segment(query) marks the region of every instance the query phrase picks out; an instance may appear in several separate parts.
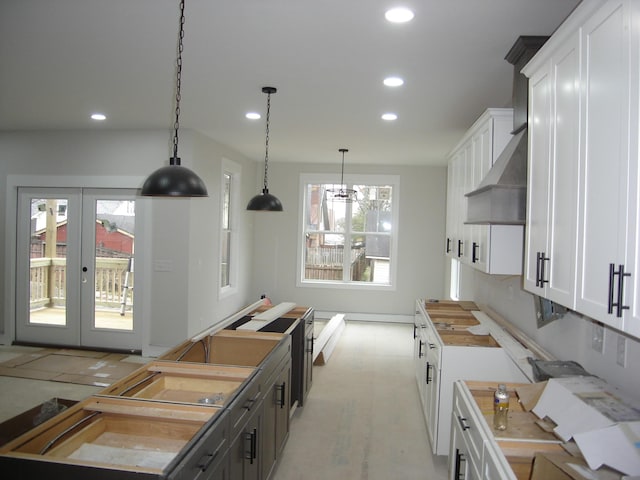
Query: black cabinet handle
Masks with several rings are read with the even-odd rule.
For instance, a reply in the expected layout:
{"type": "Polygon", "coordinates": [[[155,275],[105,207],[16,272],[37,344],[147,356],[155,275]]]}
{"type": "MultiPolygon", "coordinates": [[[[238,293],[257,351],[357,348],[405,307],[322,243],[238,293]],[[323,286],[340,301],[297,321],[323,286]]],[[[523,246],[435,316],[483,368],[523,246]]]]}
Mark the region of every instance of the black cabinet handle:
{"type": "Polygon", "coordinates": [[[416,337],[416,333],[417,327],[415,323],[414,322],[413,329],[413,339],[417,338],[416,337]]]}
{"type": "Polygon", "coordinates": [[[213,453],[204,455],[199,461],[197,466],[202,472],[206,471],[213,462],[218,455],[221,447],[220,444],[218,447],[213,453]]]}
{"type": "Polygon", "coordinates": [[[458,243],[457,256],[460,257],[463,255],[462,250],[463,243],[462,240],[458,240],[458,243]]]}
{"type": "Polygon", "coordinates": [[[608,297],[608,306],[607,313],[612,315],[614,305],[613,301],[614,295],[613,286],[614,282],[614,278],[616,274],[615,270],[615,266],[612,262],[609,265],[609,274],[608,297]]]}
{"type": "Polygon", "coordinates": [[[286,389],[286,382],[283,382],[282,385],[276,386],[276,387],[280,392],[281,396],[280,397],[279,405],[280,403],[280,408],[283,409],[285,405],[286,389]]]}
{"type": "Polygon", "coordinates": [[[459,449],[456,449],[456,451],[454,477],[455,480],[464,480],[464,472],[460,471],[462,470],[462,462],[466,461],[464,454],[461,453],[459,449]]]}
{"type": "Polygon", "coordinates": [[[418,358],[422,358],[424,354],[423,351],[424,342],[420,341],[419,343],[419,347],[418,358]]]}
{"type": "Polygon", "coordinates": [[[476,263],[477,262],[479,258],[478,259],[477,251],[479,247],[479,245],[477,242],[473,242],[472,245],[472,263],[476,263]]]}
{"type": "Polygon", "coordinates": [[[446,242],[446,252],[447,254],[451,252],[451,239],[447,237],[446,242]]]}
{"type": "Polygon", "coordinates": [[[244,459],[250,460],[250,464],[253,464],[257,456],[257,429],[254,428],[252,432],[245,432],[244,436],[245,440],[248,444],[248,450],[245,450],[245,454],[244,459]]]}
{"type": "Polygon", "coordinates": [[[465,431],[471,428],[467,423],[467,419],[465,417],[459,416],[458,415],[458,420],[460,424],[463,431],[465,431]]]}
{"type": "Polygon", "coordinates": [[[624,305],[624,277],[631,277],[631,273],[624,271],[624,265],[620,264],[617,272],[615,268],[614,264],[609,264],[609,287],[608,310],[609,315],[613,313],[613,307],[616,307],[616,317],[621,318],[623,310],[627,310],[631,307],[624,305]],[[617,293],[616,302],[613,301],[614,297],[614,277],[618,275],[617,286],[617,293]]]}
{"type": "Polygon", "coordinates": [[[535,287],[540,287],[540,276],[541,256],[541,252],[536,252],[536,273],[535,277],[536,281],[535,287]]]}
{"type": "Polygon", "coordinates": [[[540,287],[544,287],[544,283],[549,283],[549,280],[545,279],[546,275],[546,269],[545,262],[549,262],[550,261],[550,257],[546,257],[545,252],[542,252],[540,262],[541,262],[540,275],[540,287]]]}
{"type": "Polygon", "coordinates": [[[426,383],[427,385],[431,383],[432,379],[429,375],[430,371],[433,366],[428,362],[426,364],[426,383]]]}

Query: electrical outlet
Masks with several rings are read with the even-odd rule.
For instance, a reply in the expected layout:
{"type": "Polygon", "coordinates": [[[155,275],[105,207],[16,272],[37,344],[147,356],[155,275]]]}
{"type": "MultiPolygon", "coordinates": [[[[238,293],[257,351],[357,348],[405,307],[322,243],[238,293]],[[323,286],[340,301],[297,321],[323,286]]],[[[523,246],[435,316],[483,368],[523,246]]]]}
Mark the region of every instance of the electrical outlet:
{"type": "Polygon", "coordinates": [[[617,364],[622,367],[626,367],[626,337],[622,335],[618,335],[617,342],[617,364]]]}
{"type": "Polygon", "coordinates": [[[603,354],[604,342],[604,327],[602,323],[598,322],[593,322],[592,333],[592,341],[591,345],[593,350],[599,353],[603,354]]]}

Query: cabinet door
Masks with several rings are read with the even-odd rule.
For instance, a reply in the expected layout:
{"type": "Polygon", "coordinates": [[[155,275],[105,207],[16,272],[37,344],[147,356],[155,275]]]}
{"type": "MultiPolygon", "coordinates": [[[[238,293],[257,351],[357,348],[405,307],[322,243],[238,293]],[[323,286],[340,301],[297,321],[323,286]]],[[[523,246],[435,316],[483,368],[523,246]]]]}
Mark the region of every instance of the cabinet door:
{"type": "Polygon", "coordinates": [[[576,263],[577,249],[577,209],[579,165],[579,87],[580,83],[579,38],[576,33],[571,40],[554,55],[551,72],[553,85],[552,127],[553,131],[549,170],[549,212],[547,236],[547,246],[543,259],[545,263],[543,283],[545,287],[545,297],[571,308],[575,306],[576,263]]]}
{"type": "Polygon", "coordinates": [[[524,285],[527,290],[537,294],[542,294],[542,288],[540,284],[541,266],[540,256],[546,249],[548,209],[549,174],[551,127],[551,79],[549,63],[529,79],[529,106],[528,149],[529,158],[528,167],[527,202],[527,226],[525,236],[524,285]]]}
{"type": "Polygon", "coordinates": [[[571,308],[575,306],[576,261],[577,249],[577,189],[579,170],[579,88],[580,82],[579,59],[579,39],[577,33],[545,63],[543,68],[530,79],[530,107],[531,117],[529,153],[528,212],[528,225],[526,237],[525,276],[525,285],[528,290],[571,308]]]}
{"type": "Polygon", "coordinates": [[[629,85],[629,27],[623,2],[608,2],[586,22],[583,28],[582,47],[583,54],[582,73],[583,78],[581,172],[579,203],[580,213],[578,273],[578,283],[576,309],[593,318],[604,322],[616,328],[623,328],[622,318],[616,316],[617,290],[618,278],[611,273],[622,265],[625,269],[625,245],[628,233],[627,229],[629,184],[627,175],[629,164],[629,108],[630,104],[629,85]]]}
{"type": "Polygon", "coordinates": [[[261,458],[262,464],[262,478],[267,479],[288,437],[289,431],[289,412],[291,385],[290,379],[291,375],[291,367],[290,362],[286,362],[273,381],[269,382],[264,402],[261,434],[262,444],[261,458]]]}
{"type": "Polygon", "coordinates": [[[231,444],[229,451],[229,471],[231,480],[256,480],[260,478],[260,455],[262,446],[260,440],[262,417],[262,404],[254,408],[254,412],[248,420],[246,424],[231,444]]]}
{"type": "Polygon", "coordinates": [[[469,454],[466,444],[463,439],[464,433],[461,428],[456,417],[453,417],[451,428],[451,442],[450,453],[448,457],[448,476],[449,480],[472,480],[481,479],[478,475],[472,458],[469,454]]]}
{"type": "Polygon", "coordinates": [[[435,449],[438,441],[439,408],[440,378],[440,365],[438,359],[439,354],[437,345],[427,340],[427,352],[424,371],[424,397],[425,401],[424,410],[429,435],[432,447],[435,449]]]}

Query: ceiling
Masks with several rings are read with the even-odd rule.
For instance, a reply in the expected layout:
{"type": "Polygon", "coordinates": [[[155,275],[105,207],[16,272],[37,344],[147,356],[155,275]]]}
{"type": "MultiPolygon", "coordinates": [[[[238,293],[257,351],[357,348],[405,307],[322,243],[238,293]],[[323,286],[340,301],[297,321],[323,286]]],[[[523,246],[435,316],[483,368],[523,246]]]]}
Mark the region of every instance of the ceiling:
{"type": "MultiPolygon", "coordinates": [[[[402,4],[413,9],[416,17],[407,24],[391,24],[384,19],[385,10],[398,4],[393,0],[186,0],[180,127],[197,130],[258,162],[264,158],[266,96],[260,88],[274,85],[279,91],[271,97],[269,161],[339,163],[341,146],[350,150],[345,161],[363,164],[444,165],[446,155],[485,108],[510,106],[512,67],[503,58],[519,35],[550,35],[579,1],[575,0],[405,0],[402,4]],[[405,85],[392,89],[383,85],[381,80],[390,74],[404,77],[405,85]],[[248,110],[262,112],[263,119],[251,121],[243,117],[248,110]],[[386,112],[397,112],[398,120],[386,123],[379,117],[386,112]]],[[[173,96],[179,11],[178,0],[0,0],[0,130],[65,129],[167,129],[169,139],[173,125],[173,96]],[[96,110],[109,117],[100,124],[88,118],[96,110]]]]}

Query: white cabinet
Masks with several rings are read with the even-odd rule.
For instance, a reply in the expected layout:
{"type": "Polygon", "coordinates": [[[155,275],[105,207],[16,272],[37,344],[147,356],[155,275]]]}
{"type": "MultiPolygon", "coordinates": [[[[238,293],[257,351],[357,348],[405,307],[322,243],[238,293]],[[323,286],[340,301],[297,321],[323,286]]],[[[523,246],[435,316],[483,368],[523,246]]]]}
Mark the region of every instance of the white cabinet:
{"type": "Polygon", "coordinates": [[[575,34],[550,57],[530,79],[529,84],[529,155],[527,197],[527,226],[525,240],[524,285],[527,290],[571,308],[575,306],[574,288],[576,275],[578,174],[579,144],[579,104],[580,66],[578,34],[575,34]]]}
{"type": "Polygon", "coordinates": [[[473,479],[494,480],[516,480],[516,476],[506,460],[484,418],[475,405],[475,401],[464,382],[459,381],[454,383],[453,409],[451,417],[452,433],[448,468],[449,474],[449,480],[469,480],[473,479]]]}
{"type": "Polygon", "coordinates": [[[466,225],[467,211],[467,200],[465,195],[476,188],[484,178],[494,162],[510,140],[513,114],[512,109],[488,109],[472,126],[449,156],[446,230],[446,254],[485,273],[498,274],[519,274],[522,270],[522,243],[523,227],[516,225],[466,225]]]}
{"type": "Polygon", "coordinates": [[[639,2],[631,0],[584,0],[523,70],[530,79],[530,158],[525,279],[526,288],[636,337],[640,337],[639,227],[638,166],[638,130],[640,75],[640,47],[639,2]]]}
{"type": "Polygon", "coordinates": [[[459,379],[488,380],[497,377],[516,382],[529,381],[496,340],[491,335],[476,335],[468,333],[459,328],[460,322],[468,322],[470,316],[474,324],[484,324],[490,329],[485,316],[479,317],[467,311],[459,314],[460,321],[453,315],[440,318],[438,313],[428,313],[423,300],[416,300],[414,327],[416,325],[415,369],[427,430],[433,453],[439,455],[447,455],[450,447],[451,421],[454,382],[459,379]]]}
{"type": "Polygon", "coordinates": [[[640,337],[637,295],[638,287],[637,251],[638,203],[637,193],[638,139],[638,52],[637,48],[638,26],[631,26],[632,9],[638,10],[637,2],[608,2],[584,24],[582,40],[585,52],[583,63],[584,74],[582,127],[584,131],[580,199],[579,261],[577,299],[577,307],[582,313],[640,337]],[[635,60],[631,65],[629,57],[635,60]]]}

